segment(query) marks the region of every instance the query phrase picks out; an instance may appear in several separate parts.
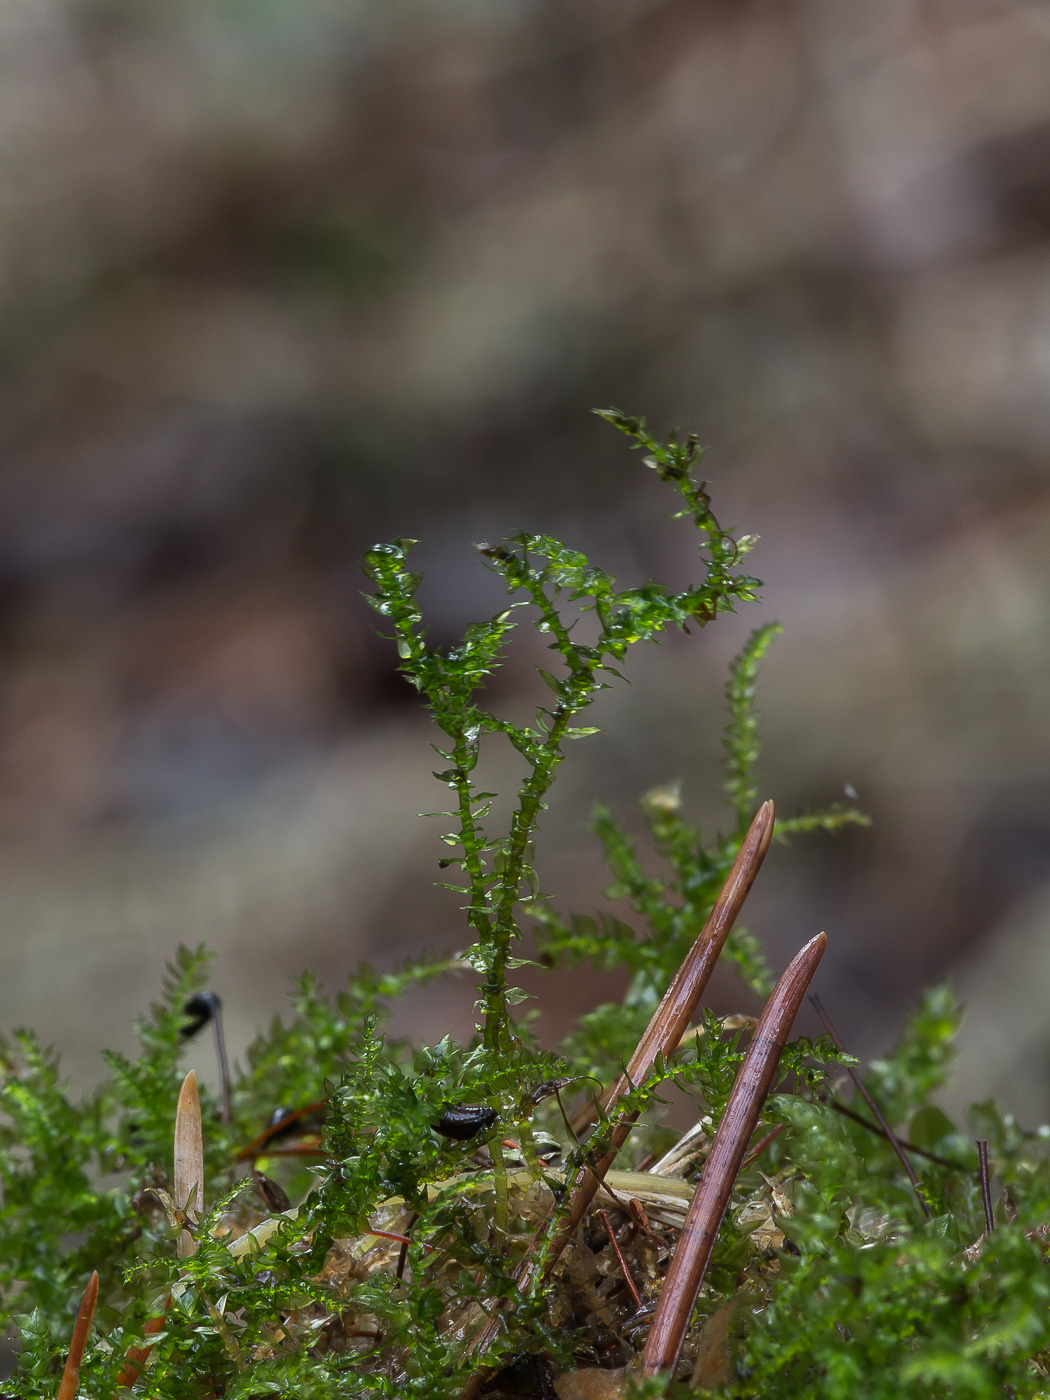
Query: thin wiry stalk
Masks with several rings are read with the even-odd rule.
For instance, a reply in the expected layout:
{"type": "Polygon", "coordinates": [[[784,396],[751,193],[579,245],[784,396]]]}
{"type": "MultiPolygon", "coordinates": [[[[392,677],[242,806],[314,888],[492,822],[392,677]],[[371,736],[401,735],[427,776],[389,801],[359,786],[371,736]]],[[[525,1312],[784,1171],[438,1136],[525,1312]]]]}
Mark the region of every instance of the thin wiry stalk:
{"type": "Polygon", "coordinates": [[[611,1246],[619,1264],[624,1280],[637,1309],[643,1306],[643,1301],[634,1280],[627,1262],[621,1250],[614,1231],[606,1211],[602,1210],[600,1216],[611,1246]]]}
{"type": "Polygon", "coordinates": [[[990,1187],[990,1182],[988,1162],[988,1145],[987,1140],[976,1140],[979,1159],[982,1199],[986,1225],[986,1232],[991,1233],[994,1228],[994,1218],[990,1187]]]}
{"type": "Polygon", "coordinates": [[[822,932],[803,947],[781,976],[765,1008],[733,1086],[665,1280],[642,1361],[642,1374],[653,1375],[675,1369],[686,1330],[741,1163],[758,1121],[797,1011],[826,947],[826,937],[822,932]]]}
{"type": "Polygon", "coordinates": [[[73,1400],[79,1389],[79,1373],[87,1340],[95,1313],[99,1288],[99,1275],[95,1270],[89,1278],[78,1312],[72,1338],[56,1400],[73,1400]]]}
{"type": "MultiPolygon", "coordinates": [[[[970,1170],[961,1163],[938,1155],[918,1146],[906,1138],[898,1137],[898,1141],[904,1150],[953,1171],[967,1171],[970,1170]]],[[[878,1126],[846,1106],[831,1098],[826,1099],[820,1098],[820,1102],[826,1102],[831,1109],[889,1142],[889,1136],[878,1126]]]]}
{"type": "MultiPolygon", "coordinates": [[[[898,1157],[909,1179],[924,1216],[928,1219],[930,1215],[929,1207],[920,1189],[916,1175],[900,1141],[895,1134],[859,1075],[852,1066],[847,1066],[848,1072],[855,1086],[872,1113],[884,1135],[898,1157]]],[[[844,1046],[819,998],[813,995],[810,1000],[824,1028],[840,1049],[844,1050],[844,1046]]]]}
{"type": "Polygon", "coordinates": [[[773,1128],[769,1133],[764,1136],[752,1151],[748,1155],[741,1164],[740,1170],[744,1170],[758,1160],[767,1147],[782,1133],[786,1125],[782,1123],[773,1128]]]}
{"type": "Polygon", "coordinates": [[[230,1074],[224,1032],[221,1001],[216,996],[213,1014],[213,1024],[220,1081],[222,1112],[222,1122],[228,1126],[231,1122],[230,1074]]]}

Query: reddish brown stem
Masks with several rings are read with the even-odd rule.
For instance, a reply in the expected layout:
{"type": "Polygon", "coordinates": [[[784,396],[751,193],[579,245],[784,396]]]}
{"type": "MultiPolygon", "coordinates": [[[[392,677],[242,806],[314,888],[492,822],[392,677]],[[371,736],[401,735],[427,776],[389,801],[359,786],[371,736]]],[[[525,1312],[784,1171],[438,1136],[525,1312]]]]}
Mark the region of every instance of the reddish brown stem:
{"type": "Polygon", "coordinates": [[[783,1131],[786,1125],[782,1123],[774,1128],[765,1136],[761,1140],[741,1164],[740,1170],[743,1171],[754,1163],[766,1149],[783,1131]]]}
{"type": "Polygon", "coordinates": [[[659,1300],[643,1358],[642,1373],[649,1376],[675,1369],[686,1330],[741,1163],[778,1069],[779,1060],[799,1006],[826,947],[826,937],[822,932],[803,947],[781,976],[765,1008],[733,1086],[680,1237],[659,1300]]]}
{"type": "Polygon", "coordinates": [[[637,1308],[641,1308],[644,1304],[620,1247],[606,1212],[602,1209],[600,1216],[613,1250],[615,1254],[628,1289],[637,1308]]]}
{"type": "MultiPolygon", "coordinates": [[[[372,1228],[367,1231],[368,1235],[401,1243],[406,1250],[412,1243],[411,1238],[404,1234],[372,1228]]],[[[428,1252],[436,1252],[436,1246],[424,1242],[422,1248],[428,1252]]]]}
{"type": "Polygon", "coordinates": [[[79,1307],[72,1338],[56,1400],[72,1400],[78,1394],[80,1367],[96,1308],[99,1288],[99,1274],[94,1270],[88,1281],[79,1307]]]}
{"type": "MultiPolygon", "coordinates": [[[[726,940],[765,857],[774,830],[774,806],[768,800],[758,809],[709,918],[653,1015],[623,1075],[615,1084],[608,1097],[612,1106],[633,1087],[646,1082],[659,1056],[670,1060],[692,1018],[726,940]]],[[[569,1215],[552,1247],[549,1268],[576,1230],[638,1116],[637,1112],[622,1115],[609,1134],[609,1150],[591,1168],[584,1168],[576,1184],[569,1215]]]]}
{"type": "MultiPolygon", "coordinates": [[[[129,1348],[126,1354],[125,1363],[118,1376],[117,1386],[126,1388],[134,1385],[152,1350],[152,1346],[129,1348]]],[[[164,1300],[162,1313],[146,1320],[142,1330],[144,1336],[154,1336],[164,1329],[167,1314],[172,1299],[169,1292],[164,1300]]]]}
{"type": "MultiPolygon", "coordinates": [[[[612,1105],[633,1086],[646,1081],[659,1055],[670,1059],[690,1022],[723,947],[765,857],[774,829],[774,805],[768,800],[758,810],[743,841],[711,913],[653,1015],[623,1075],[601,1100],[612,1105]]],[[[624,1114],[609,1133],[609,1149],[595,1165],[583,1168],[576,1178],[568,1216],[548,1248],[545,1269],[549,1272],[572,1237],[630,1131],[638,1113],[624,1114]]],[[[468,1354],[482,1354],[496,1337],[501,1324],[498,1314],[486,1322],[469,1344],[468,1354]]],[[[537,1268],[534,1247],[514,1270],[520,1290],[526,1290],[537,1268]]],[[[462,1393],[461,1400],[476,1400],[486,1376],[480,1371],[473,1376],[462,1393]]]]}

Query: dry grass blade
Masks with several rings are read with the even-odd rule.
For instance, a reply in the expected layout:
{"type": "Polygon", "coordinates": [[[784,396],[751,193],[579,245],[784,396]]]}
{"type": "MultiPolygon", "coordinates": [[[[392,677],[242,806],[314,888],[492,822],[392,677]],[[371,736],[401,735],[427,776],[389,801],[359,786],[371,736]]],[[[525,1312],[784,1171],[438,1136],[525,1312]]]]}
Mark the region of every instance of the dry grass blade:
{"type": "MultiPolygon", "coordinates": [[[[773,801],[766,800],[755,815],[711,913],[661,1001],[622,1076],[601,1099],[611,1106],[632,1086],[646,1081],[659,1055],[670,1059],[687,1029],[723,947],[762,864],[772,838],[775,815],[773,801]]],[[[624,1116],[610,1131],[608,1152],[592,1167],[584,1168],[576,1179],[568,1217],[548,1248],[545,1269],[550,1271],[586,1213],[635,1122],[636,1114],[624,1116]]],[[[498,1315],[487,1322],[473,1338],[467,1354],[480,1355],[490,1346],[501,1326],[498,1315]]],[[[535,1275],[536,1261],[532,1250],[515,1270],[520,1288],[524,1290],[535,1275]]],[[[484,1372],[477,1372],[462,1393],[461,1400],[475,1400],[484,1382],[484,1372]]]]}
{"type": "Polygon", "coordinates": [[[57,1395],[56,1400],[73,1400],[79,1389],[79,1373],[87,1340],[96,1309],[99,1287],[99,1276],[95,1270],[88,1281],[77,1315],[70,1347],[57,1395]]]}
{"type": "Polygon", "coordinates": [[[642,1373],[653,1375],[673,1369],[678,1361],[685,1333],[741,1163],[757,1124],[797,1011],[826,947],[826,937],[822,932],[803,947],[781,976],[765,1008],[733,1086],[665,1280],[643,1358],[642,1373]]]}
{"type": "MultiPolygon", "coordinates": [[[[203,1212],[204,1202],[204,1161],[201,1110],[195,1074],[192,1070],[186,1075],[180,1090],[175,1117],[173,1182],[176,1206],[185,1212],[191,1222],[196,1224],[203,1212]]],[[[189,1229],[183,1229],[178,1245],[179,1258],[186,1258],[196,1252],[196,1243],[189,1229]]]]}

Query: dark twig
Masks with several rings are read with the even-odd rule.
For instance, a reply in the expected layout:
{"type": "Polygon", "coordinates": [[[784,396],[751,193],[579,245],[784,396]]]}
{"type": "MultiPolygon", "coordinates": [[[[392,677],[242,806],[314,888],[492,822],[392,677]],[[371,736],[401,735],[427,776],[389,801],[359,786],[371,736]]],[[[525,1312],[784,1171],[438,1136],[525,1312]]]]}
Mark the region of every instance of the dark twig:
{"type": "MultiPolygon", "coordinates": [[[[906,1151],[920,1156],[933,1163],[954,1171],[965,1172],[970,1170],[961,1163],[940,1156],[916,1145],[907,1139],[898,1137],[897,1141],[906,1151]]],[[[832,1098],[820,1099],[838,1113],[859,1124],[886,1141],[890,1140],[888,1134],[879,1126],[832,1098]]]]}
{"type": "Polygon", "coordinates": [[[761,1140],[741,1164],[740,1171],[747,1169],[760,1157],[765,1150],[784,1130],[787,1124],[781,1123],[775,1127],[765,1136],[761,1140]]]}
{"type": "Polygon", "coordinates": [[[221,1001],[217,996],[212,1016],[220,1081],[223,1123],[227,1125],[231,1124],[231,1106],[230,1077],[223,1023],[221,1001]]]}
{"type": "Polygon", "coordinates": [[[687,1328],[740,1167],[778,1069],[780,1057],[800,1005],[826,947],[826,937],[822,932],[802,948],[781,976],[765,1008],[735,1080],[676,1247],[658,1303],[642,1360],[643,1375],[673,1371],[677,1364],[687,1328]]]}
{"type": "Polygon", "coordinates": [[[99,1275],[95,1270],[89,1279],[79,1307],[72,1338],[56,1400],[73,1400],[79,1389],[79,1373],[87,1340],[96,1309],[99,1287],[99,1275]]]}
{"type": "Polygon", "coordinates": [[[988,1145],[987,1140],[976,1140],[979,1160],[982,1197],[987,1233],[991,1233],[994,1228],[994,1218],[990,1187],[990,1182],[988,1162],[988,1145]]]}
{"type": "MultiPolygon", "coordinates": [[[[909,1179],[924,1215],[928,1219],[930,1215],[929,1207],[920,1189],[916,1175],[900,1142],[858,1074],[852,1066],[847,1066],[848,1073],[901,1163],[909,1179]]],[[[818,996],[811,996],[810,1000],[825,1030],[841,1051],[844,1046],[818,996]]]]}
{"type": "Polygon", "coordinates": [[[396,1269],[396,1276],[398,1280],[403,1279],[407,1256],[411,1241],[411,1232],[418,1218],[418,1214],[414,1213],[405,1228],[406,1239],[402,1243],[396,1269]]]}
{"type": "Polygon", "coordinates": [[[599,1213],[611,1245],[620,1266],[621,1271],[636,1308],[641,1308],[644,1303],[634,1281],[625,1258],[621,1250],[606,1212],[602,1209],[599,1213]]]}

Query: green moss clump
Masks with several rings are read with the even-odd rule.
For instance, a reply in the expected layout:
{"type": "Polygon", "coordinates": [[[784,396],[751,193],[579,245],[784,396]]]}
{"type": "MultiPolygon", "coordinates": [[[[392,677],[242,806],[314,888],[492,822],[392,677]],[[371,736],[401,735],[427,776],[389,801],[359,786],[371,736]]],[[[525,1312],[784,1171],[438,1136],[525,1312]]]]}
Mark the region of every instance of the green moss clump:
{"type": "MultiPolygon", "coordinates": [[[[619,1074],[686,951],[702,928],[756,808],[758,740],[754,698],[758,665],[779,627],[759,627],[730,669],[725,750],[728,830],[706,837],[683,818],[676,789],[650,792],[641,808],[662,873],[656,876],[608,809],[597,808],[593,822],[611,873],[609,898],[629,915],[561,916],[541,894],[533,865],[536,828],[569,742],[596,732],[583,721],[632,648],[671,629],[698,630],[757,594],[758,582],[740,568],[751,541],[722,530],[694,470],[703,455],[693,438],[657,441],[639,418],[603,413],[644,455],[700,538],[701,581],[679,593],[655,583],[627,589],[580,553],[545,535],[521,534],[480,554],[508,588],[508,607],[444,651],[428,643],[405,539],[374,548],[365,561],[374,604],[440,733],[438,778],[451,797],[442,839],[473,942],[462,954],[381,973],[362,966],[331,999],[306,975],[293,988],[290,1015],[261,1034],[232,1078],[229,1122],[216,1096],[203,1089],[206,1217],[195,1226],[196,1254],[181,1260],[175,1245],[186,1223],[170,1198],[172,1133],[190,999],[207,987],[207,953],[182,951],[151,1014],[139,1024],[139,1057],[108,1056],[109,1078],[82,1103],[66,1096],[54,1058],[27,1032],[3,1042],[0,1093],[0,1308],[20,1347],[9,1396],[55,1396],[78,1302],[91,1270],[101,1274],[100,1302],[81,1372],[80,1394],[98,1400],[137,1392],[161,1400],[266,1397],[457,1397],[473,1384],[491,1394],[549,1394],[551,1375],[582,1365],[624,1367],[623,1393],[785,1397],[1031,1397],[1043,1394],[1050,1339],[1050,1184],[1045,1131],[1026,1133],[991,1103],[973,1109],[969,1132],[988,1141],[998,1217],[987,1235],[974,1142],[930,1101],[948,1074],[959,1011],[946,988],[930,991],[894,1053],[869,1067],[867,1084],[915,1162],[925,1213],[891,1148],[834,1079],[847,1058],[826,1039],[790,1043],[758,1134],[763,1149],[741,1172],[691,1328],[682,1376],[630,1381],[676,1229],[654,1206],[651,1221],[619,1196],[606,1203],[644,1302],[637,1308],[597,1227],[584,1229],[550,1280],[519,1289],[513,1266],[558,1229],[567,1172],[587,1159],[564,1114],[619,1074]],[[592,1009],[556,1053],[540,1049],[514,980],[524,931],[538,966],[624,967],[630,980],[624,1000],[592,1009]],[[382,1034],[391,1004],[405,991],[469,968],[479,981],[477,1033],[467,1044],[414,1045],[382,1034]],[[549,698],[528,724],[512,724],[481,703],[484,685],[526,615],[550,643],[549,698]],[[482,744],[503,739],[515,748],[525,767],[507,832],[492,831],[489,794],[474,782],[482,744]],[[503,1327],[483,1356],[468,1345],[481,1322],[499,1312],[503,1327]],[[306,1111],[282,1138],[265,1127],[275,1107],[306,1111]],[[457,1108],[478,1132],[449,1133],[457,1108]],[[589,642],[575,640],[580,613],[590,613],[589,642]],[[323,1156],[309,1132],[323,1110],[323,1156]]],[[[674,1143],[661,1121],[661,1091],[672,1085],[695,1099],[697,1121],[710,1136],[742,1059],[741,1036],[706,1012],[697,1033],[626,1097],[645,1113],[621,1159],[626,1168],[674,1143]]],[[[772,977],[757,939],[736,929],[723,952],[746,988],[765,994],[772,977]]],[[[864,822],[857,810],[842,806],[778,823],[778,837],[864,822]]],[[[679,1167],[692,1180],[702,1167],[695,1154],[679,1167]]]]}

